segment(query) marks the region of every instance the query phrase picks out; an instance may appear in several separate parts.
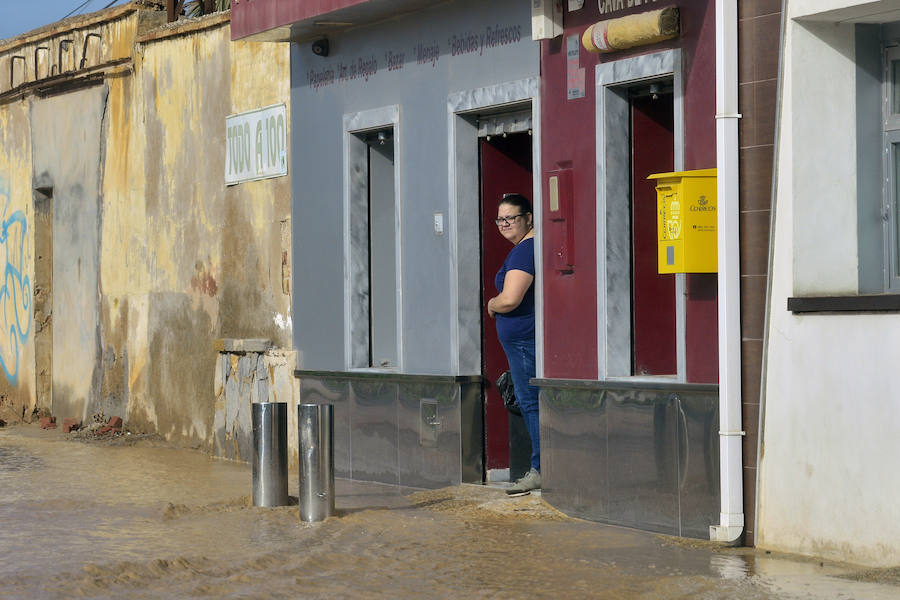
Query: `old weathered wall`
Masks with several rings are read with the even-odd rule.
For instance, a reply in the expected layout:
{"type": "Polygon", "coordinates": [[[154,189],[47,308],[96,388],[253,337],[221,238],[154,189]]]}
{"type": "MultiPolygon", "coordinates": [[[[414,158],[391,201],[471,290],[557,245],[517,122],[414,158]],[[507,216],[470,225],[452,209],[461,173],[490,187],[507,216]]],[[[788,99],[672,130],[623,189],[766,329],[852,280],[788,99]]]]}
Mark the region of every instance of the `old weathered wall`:
{"type": "Polygon", "coordinates": [[[51,24],[0,43],[0,107],[0,202],[4,207],[0,244],[5,265],[0,295],[3,334],[0,338],[0,405],[5,423],[31,419],[33,408],[53,410],[67,416],[85,416],[98,404],[100,386],[98,316],[100,227],[107,86],[128,73],[135,36],[164,22],[164,13],[137,2],[51,24]]]}
{"type": "Polygon", "coordinates": [[[215,373],[216,404],[212,453],[217,456],[247,462],[252,460],[252,404],[259,402],[282,402],[287,404],[287,420],[289,464],[292,468],[298,465],[297,407],[299,400],[299,379],[292,374],[296,364],[296,352],[272,348],[267,340],[222,340],[215,373]]]}
{"type": "MultiPolygon", "coordinates": [[[[104,134],[103,120],[106,109],[107,91],[105,84],[35,100],[31,107],[32,146],[34,187],[50,198],[52,217],[48,222],[53,237],[52,280],[52,410],[67,417],[86,418],[97,399],[97,384],[100,374],[98,362],[98,296],[99,257],[100,190],[104,134]]],[[[46,233],[35,231],[38,237],[46,233]]]]}
{"type": "MultiPolygon", "coordinates": [[[[159,432],[168,438],[215,451],[213,437],[225,412],[216,396],[216,338],[266,338],[277,352],[291,344],[290,285],[290,193],[288,176],[225,187],[225,118],[230,114],[289,101],[289,52],[287,44],[231,43],[228,12],[157,27],[163,18],[154,7],[137,3],[42,28],[0,45],[0,67],[11,69],[12,79],[0,85],[0,259],[6,272],[0,283],[0,421],[18,421],[37,406],[49,409],[59,418],[121,415],[132,432],[159,432]]],[[[290,375],[294,366],[289,357],[279,369],[290,375]]],[[[279,392],[293,397],[292,385],[279,392]]]]}
{"type": "Polygon", "coordinates": [[[34,385],[34,329],[31,319],[31,282],[33,237],[31,231],[33,220],[31,208],[31,133],[29,125],[29,104],[25,100],[0,104],[0,228],[0,267],[5,275],[0,280],[0,378],[0,422],[15,422],[29,417],[35,404],[34,385]]]}
{"type": "Polygon", "coordinates": [[[286,45],[231,43],[227,20],[205,28],[173,29],[146,36],[137,47],[133,80],[112,83],[105,185],[101,312],[103,335],[103,401],[107,407],[127,407],[126,424],[133,430],[157,431],[169,438],[211,448],[214,431],[216,354],[212,342],[218,338],[266,338],[282,348],[290,343],[289,286],[283,286],[283,257],[290,256],[289,240],[281,235],[290,214],[288,178],[284,177],[224,187],[226,115],[288,100],[288,51],[286,45]]]}

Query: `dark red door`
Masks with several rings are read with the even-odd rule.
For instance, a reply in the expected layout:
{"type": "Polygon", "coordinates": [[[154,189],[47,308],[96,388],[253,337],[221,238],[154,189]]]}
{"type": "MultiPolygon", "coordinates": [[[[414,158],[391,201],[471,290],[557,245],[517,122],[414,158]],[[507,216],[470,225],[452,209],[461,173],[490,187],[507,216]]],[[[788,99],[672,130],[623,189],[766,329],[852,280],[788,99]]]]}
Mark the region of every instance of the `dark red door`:
{"type": "Polygon", "coordinates": [[[484,307],[487,299],[497,294],[494,279],[506,256],[512,247],[508,241],[501,236],[494,222],[499,202],[505,193],[519,193],[532,200],[532,156],[531,135],[522,134],[509,134],[505,137],[493,136],[490,141],[483,138],[479,140],[481,161],[482,245],[482,276],[483,354],[483,375],[485,379],[485,463],[487,469],[504,469],[509,467],[509,430],[508,415],[494,383],[501,373],[508,369],[506,357],[497,337],[495,322],[488,316],[484,307]]]}
{"type": "Polygon", "coordinates": [[[658,275],[657,254],[657,219],[655,184],[646,179],[649,174],[672,171],[674,167],[673,95],[669,93],[632,98],[632,178],[633,336],[633,375],[671,375],[677,373],[675,278],[672,274],[658,275]]]}

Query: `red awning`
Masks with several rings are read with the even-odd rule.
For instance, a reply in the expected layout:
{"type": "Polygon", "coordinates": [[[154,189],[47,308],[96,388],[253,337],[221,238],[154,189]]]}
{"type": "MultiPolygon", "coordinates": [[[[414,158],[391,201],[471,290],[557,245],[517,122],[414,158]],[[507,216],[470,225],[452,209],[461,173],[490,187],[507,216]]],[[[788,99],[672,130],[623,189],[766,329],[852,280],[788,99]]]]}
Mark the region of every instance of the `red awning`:
{"type": "Polygon", "coordinates": [[[350,28],[368,24],[441,3],[442,0],[231,0],[231,30],[232,40],[263,41],[309,41],[350,28]]]}

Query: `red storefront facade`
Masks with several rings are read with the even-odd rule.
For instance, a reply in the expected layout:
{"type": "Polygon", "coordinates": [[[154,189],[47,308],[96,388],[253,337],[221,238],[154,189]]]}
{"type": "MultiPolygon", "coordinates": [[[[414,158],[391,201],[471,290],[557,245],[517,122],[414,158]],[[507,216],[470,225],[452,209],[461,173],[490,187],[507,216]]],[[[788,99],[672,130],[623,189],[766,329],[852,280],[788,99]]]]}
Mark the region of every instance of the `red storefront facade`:
{"type": "MultiPolygon", "coordinates": [[[[594,379],[598,378],[597,355],[597,280],[596,221],[597,175],[595,66],[668,49],[680,49],[683,70],[684,144],[684,170],[716,168],[715,91],[715,3],[711,1],[684,3],[662,1],[600,15],[597,2],[586,2],[581,10],[566,13],[564,32],[561,37],[542,42],[542,118],[544,123],[542,143],[542,166],[544,173],[544,197],[548,195],[547,174],[561,168],[571,168],[573,180],[574,236],[574,264],[570,273],[553,269],[552,245],[545,245],[544,264],[552,266],[544,271],[544,377],[549,378],[574,379],[594,379]],[[591,54],[579,43],[579,68],[585,72],[584,97],[568,99],[566,38],[577,35],[579,40],[586,29],[598,21],[667,7],[678,6],[681,24],[679,37],[673,40],[606,54],[591,54]]],[[[687,361],[686,382],[715,383],[717,379],[716,274],[687,275],[686,329],[687,361]]],[[[551,228],[545,213],[544,230],[551,228]]]]}
{"type": "Polygon", "coordinates": [[[564,13],[562,35],[541,43],[541,146],[543,273],[543,374],[539,377],[545,498],[570,514],[612,523],[692,537],[707,537],[719,518],[720,501],[718,288],[717,273],[657,273],[656,185],[646,177],[655,173],[717,168],[716,81],[716,1],[679,2],[662,0],[657,2],[598,2],[572,3],[564,13]],[[594,24],[628,23],[629,18],[674,8],[678,10],[678,33],[670,39],[600,54],[587,51],[583,35],[594,24]]]}

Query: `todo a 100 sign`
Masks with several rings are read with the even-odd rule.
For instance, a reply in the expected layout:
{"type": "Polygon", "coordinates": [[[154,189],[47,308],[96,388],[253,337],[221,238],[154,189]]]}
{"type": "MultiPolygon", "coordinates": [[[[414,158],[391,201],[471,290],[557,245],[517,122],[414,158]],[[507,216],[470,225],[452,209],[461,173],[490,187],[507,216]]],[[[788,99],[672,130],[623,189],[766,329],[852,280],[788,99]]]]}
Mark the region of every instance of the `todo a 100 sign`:
{"type": "Polygon", "coordinates": [[[226,117],[226,149],[225,182],[228,186],[246,181],[287,175],[287,160],[286,109],[284,103],[226,117]]]}

